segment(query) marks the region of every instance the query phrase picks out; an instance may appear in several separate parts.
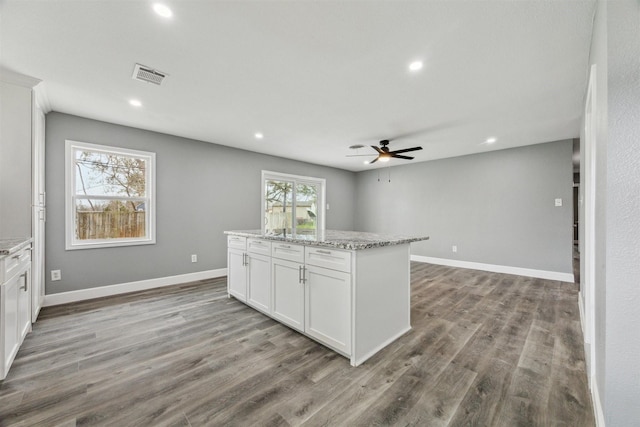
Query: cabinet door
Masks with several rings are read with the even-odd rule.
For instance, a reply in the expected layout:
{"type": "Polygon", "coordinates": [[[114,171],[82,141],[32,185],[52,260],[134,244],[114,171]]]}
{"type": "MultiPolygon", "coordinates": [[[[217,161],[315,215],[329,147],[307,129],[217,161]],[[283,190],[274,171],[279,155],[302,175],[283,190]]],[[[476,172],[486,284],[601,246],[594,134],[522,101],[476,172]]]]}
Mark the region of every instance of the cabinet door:
{"type": "Polygon", "coordinates": [[[19,287],[22,283],[22,279],[16,275],[14,278],[2,285],[2,297],[0,302],[2,305],[2,310],[0,310],[3,316],[1,320],[3,330],[0,334],[3,338],[4,350],[2,356],[2,368],[0,371],[0,380],[4,379],[17,352],[20,343],[18,318],[18,305],[19,287]]]}
{"type": "Polygon", "coordinates": [[[246,255],[243,250],[229,249],[228,252],[228,270],[227,274],[228,288],[228,293],[233,296],[246,303],[247,283],[247,274],[245,266],[246,255]]]}
{"type": "Polygon", "coordinates": [[[281,322],[293,328],[302,332],[304,331],[304,285],[301,280],[301,273],[302,264],[290,261],[272,258],[272,316],[281,322]]]}
{"type": "Polygon", "coordinates": [[[30,265],[18,278],[18,334],[19,342],[22,343],[23,339],[31,329],[31,288],[30,265]]]}
{"type": "Polygon", "coordinates": [[[309,335],[331,347],[348,355],[351,353],[351,277],[349,273],[341,272],[315,266],[306,266],[305,322],[305,332],[309,335]]]}
{"type": "Polygon", "coordinates": [[[255,308],[268,314],[271,312],[271,257],[249,253],[247,256],[248,270],[247,303],[255,308]]]}

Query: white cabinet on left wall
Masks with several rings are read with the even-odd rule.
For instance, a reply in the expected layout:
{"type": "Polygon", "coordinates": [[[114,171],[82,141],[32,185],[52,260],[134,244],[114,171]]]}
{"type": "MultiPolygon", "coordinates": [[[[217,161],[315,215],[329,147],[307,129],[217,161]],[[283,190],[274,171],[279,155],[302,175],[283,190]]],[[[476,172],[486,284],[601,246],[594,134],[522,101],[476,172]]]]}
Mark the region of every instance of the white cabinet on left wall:
{"type": "Polygon", "coordinates": [[[30,240],[26,240],[15,248],[0,256],[0,354],[1,358],[0,371],[0,381],[6,377],[13,361],[27,333],[31,331],[31,251],[30,240]]]}
{"type": "Polygon", "coordinates": [[[17,73],[0,66],[0,142],[0,235],[0,239],[19,238],[28,237],[32,239],[31,269],[29,276],[33,286],[31,305],[31,321],[35,322],[44,299],[44,230],[46,218],[44,179],[44,153],[45,113],[51,110],[39,79],[17,73]]]}

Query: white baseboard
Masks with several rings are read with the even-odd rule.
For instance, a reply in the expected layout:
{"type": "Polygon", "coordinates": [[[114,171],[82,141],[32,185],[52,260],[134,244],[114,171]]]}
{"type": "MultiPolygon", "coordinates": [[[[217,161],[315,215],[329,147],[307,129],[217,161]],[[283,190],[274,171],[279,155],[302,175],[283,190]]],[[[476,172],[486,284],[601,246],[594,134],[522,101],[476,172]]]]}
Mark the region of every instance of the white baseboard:
{"type": "Polygon", "coordinates": [[[57,305],[103,297],[167,286],[195,281],[227,276],[227,268],[210,270],[165,277],[138,281],[92,288],[74,291],[45,295],[43,305],[44,307],[57,305]]]}
{"type": "Polygon", "coordinates": [[[592,388],[591,386],[592,403],[593,403],[595,419],[596,423],[596,427],[605,427],[605,421],[598,389],[597,383],[595,377],[591,381],[592,388]]]}
{"type": "Polygon", "coordinates": [[[552,280],[574,283],[574,275],[569,273],[556,272],[516,267],[479,263],[466,261],[411,255],[411,260],[414,261],[463,268],[502,273],[552,280]]]}

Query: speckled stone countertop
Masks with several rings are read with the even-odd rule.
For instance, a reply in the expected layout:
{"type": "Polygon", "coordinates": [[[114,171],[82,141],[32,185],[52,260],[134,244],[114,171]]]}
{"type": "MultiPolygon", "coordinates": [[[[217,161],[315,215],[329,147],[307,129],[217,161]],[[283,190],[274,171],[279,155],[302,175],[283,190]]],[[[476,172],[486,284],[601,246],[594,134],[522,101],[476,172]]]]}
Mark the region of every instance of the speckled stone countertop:
{"type": "Polygon", "coordinates": [[[267,239],[265,240],[283,241],[312,246],[330,247],[349,250],[360,250],[393,245],[405,244],[419,241],[428,240],[429,236],[412,236],[349,231],[331,230],[326,230],[323,239],[319,240],[312,236],[303,235],[294,237],[290,236],[272,235],[263,235],[260,230],[233,230],[231,231],[225,231],[225,234],[245,237],[267,239]]]}
{"type": "Polygon", "coordinates": [[[32,242],[32,238],[0,238],[0,257],[8,255],[20,250],[32,242]]]}

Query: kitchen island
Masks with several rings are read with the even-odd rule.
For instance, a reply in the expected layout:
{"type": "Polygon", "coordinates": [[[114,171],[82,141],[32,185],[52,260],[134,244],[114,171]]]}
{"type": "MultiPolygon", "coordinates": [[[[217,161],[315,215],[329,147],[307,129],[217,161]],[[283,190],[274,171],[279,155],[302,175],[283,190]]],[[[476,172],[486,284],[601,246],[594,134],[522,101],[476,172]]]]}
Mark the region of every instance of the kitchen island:
{"type": "Polygon", "coordinates": [[[427,236],[410,236],[327,230],[322,237],[262,234],[259,230],[226,231],[228,246],[228,294],[350,359],[351,365],[358,366],[405,333],[410,330],[410,243],[429,239],[427,236]]]}

